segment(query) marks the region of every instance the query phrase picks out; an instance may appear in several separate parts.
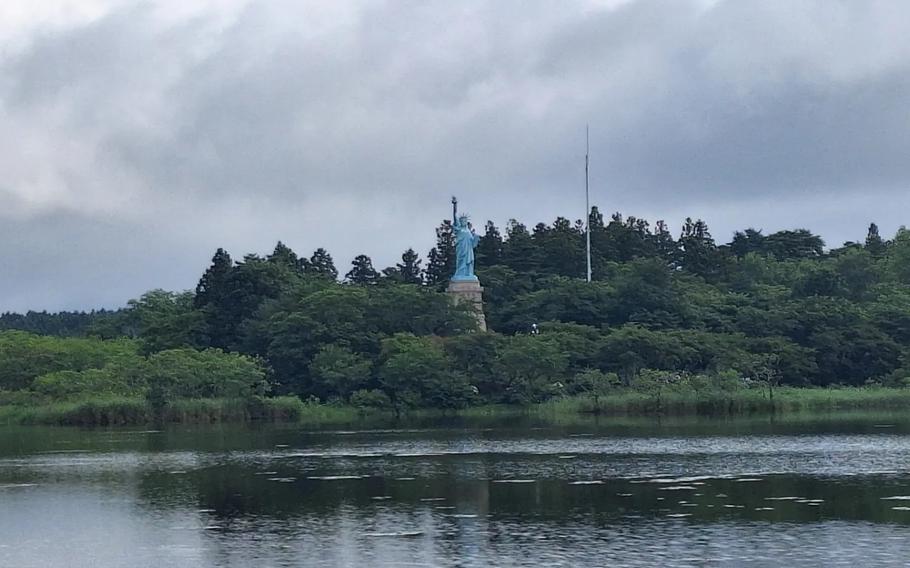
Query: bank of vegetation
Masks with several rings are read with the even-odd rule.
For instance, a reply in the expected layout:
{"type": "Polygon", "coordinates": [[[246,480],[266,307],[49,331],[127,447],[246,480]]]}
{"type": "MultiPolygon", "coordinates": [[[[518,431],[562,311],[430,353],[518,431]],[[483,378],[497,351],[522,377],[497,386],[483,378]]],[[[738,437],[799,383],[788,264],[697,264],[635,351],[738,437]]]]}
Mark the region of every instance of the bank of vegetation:
{"type": "Polygon", "coordinates": [[[910,405],[910,351],[910,232],[902,229],[889,241],[870,225],[866,241],[828,250],[820,237],[802,229],[768,234],[752,229],[736,233],[730,243],[717,245],[704,222],[687,220],[678,239],[664,225],[616,215],[606,223],[595,209],[591,219],[594,282],[584,282],[584,225],[561,219],[529,229],[513,220],[502,234],[491,222],[486,225],[477,253],[491,333],[478,333],[470,313],[450,303],[442,291],[454,264],[451,226],[443,222],[425,266],[410,248],[395,266],[377,271],[368,256],[359,255],[342,279],[324,248],[304,258],[280,242],[269,256],[248,255],[237,261],[219,249],[193,292],[150,291],[119,311],[2,314],[0,326],[0,421],[79,424],[280,419],[340,420],[367,413],[402,414],[425,408],[453,412],[471,408],[536,405],[540,412],[646,413],[724,413],[910,405]]]}

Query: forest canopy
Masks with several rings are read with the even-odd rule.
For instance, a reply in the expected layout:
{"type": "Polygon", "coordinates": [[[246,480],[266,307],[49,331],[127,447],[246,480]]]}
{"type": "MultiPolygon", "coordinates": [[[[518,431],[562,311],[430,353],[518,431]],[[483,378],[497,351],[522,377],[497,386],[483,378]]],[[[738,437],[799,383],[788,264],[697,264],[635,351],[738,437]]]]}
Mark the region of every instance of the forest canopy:
{"type": "Polygon", "coordinates": [[[248,254],[237,260],[220,248],[192,292],[152,290],[115,311],[8,314],[1,315],[0,390],[63,397],[100,392],[141,392],[145,396],[259,396],[269,393],[365,406],[450,408],[482,403],[523,403],[650,380],[657,373],[670,378],[716,376],[800,386],[904,384],[910,372],[910,232],[904,229],[886,240],[872,223],[865,241],[828,249],[820,237],[803,228],[768,233],[752,228],[735,233],[730,243],[717,244],[704,221],[686,219],[679,236],[672,236],[665,224],[616,214],[606,221],[595,207],[590,218],[593,283],[585,282],[584,223],[561,218],[529,228],[513,219],[502,230],[488,221],[477,249],[477,273],[483,285],[486,317],[492,333],[479,333],[467,308],[453,305],[443,291],[454,267],[452,227],[447,220],[436,229],[437,242],[424,261],[410,248],[395,265],[378,270],[366,254],[358,255],[348,270],[338,269],[328,251],[320,247],[305,257],[280,242],[269,255],[248,254]],[[530,334],[531,324],[538,324],[540,334],[530,334]]]}

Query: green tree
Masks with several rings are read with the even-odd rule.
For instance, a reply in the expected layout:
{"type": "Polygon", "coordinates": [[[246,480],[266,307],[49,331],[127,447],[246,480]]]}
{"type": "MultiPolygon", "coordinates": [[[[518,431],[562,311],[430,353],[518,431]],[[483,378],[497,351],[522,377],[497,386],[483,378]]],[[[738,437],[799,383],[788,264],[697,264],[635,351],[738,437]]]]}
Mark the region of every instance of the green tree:
{"type": "Polygon", "coordinates": [[[408,248],[402,255],[400,263],[396,264],[396,268],[401,282],[408,284],[414,284],[418,285],[422,284],[424,280],[423,273],[421,266],[421,261],[418,255],[412,248],[408,248]]]}
{"type": "Polygon", "coordinates": [[[355,391],[365,387],[369,381],[371,368],[371,361],[347,348],[336,345],[330,344],[322,347],[313,358],[309,370],[313,380],[313,394],[325,399],[336,397],[347,399],[355,391]]]}
{"type": "Polygon", "coordinates": [[[139,298],[128,302],[129,309],[138,325],[140,338],[140,350],[144,354],[180,347],[204,347],[208,342],[203,311],[194,308],[194,296],[191,292],[177,293],[160,290],[152,290],[139,298]]]}
{"type": "Polygon", "coordinates": [[[641,370],[647,368],[665,370],[683,370],[690,366],[690,362],[696,358],[697,351],[688,345],[677,336],[671,333],[652,331],[636,325],[626,325],[612,331],[603,339],[600,350],[598,367],[604,370],[617,373],[627,383],[641,370]]]}
{"type": "Polygon", "coordinates": [[[605,373],[597,369],[587,368],[576,374],[572,379],[568,389],[570,394],[583,394],[591,397],[593,402],[595,412],[599,412],[600,408],[599,404],[601,397],[606,396],[615,390],[620,383],[618,376],[614,373],[605,373]]]}
{"type": "Polygon", "coordinates": [[[243,327],[256,313],[265,302],[279,297],[283,291],[290,288],[300,277],[283,264],[269,262],[255,255],[246,255],[243,261],[235,264],[223,285],[219,294],[211,299],[203,308],[209,345],[221,349],[233,350],[242,348],[243,327]]]}
{"type": "Polygon", "coordinates": [[[480,236],[475,252],[478,266],[490,266],[502,263],[503,247],[503,239],[499,230],[493,222],[488,220],[485,225],[484,234],[480,236]]]}
{"type": "Polygon", "coordinates": [[[333,280],[337,279],[338,273],[331,255],[323,248],[317,248],[312,255],[307,265],[307,269],[308,273],[333,280]]]}
{"type": "Polygon", "coordinates": [[[352,263],[352,269],[346,274],[345,279],[352,284],[363,285],[373,285],[378,283],[381,275],[373,268],[372,261],[368,256],[362,254],[355,257],[352,263]]]}
{"type": "Polygon", "coordinates": [[[657,255],[654,238],[650,232],[649,223],[645,220],[630,216],[624,219],[620,213],[615,213],[612,217],[610,223],[605,227],[603,240],[604,252],[609,259],[613,261],[627,262],[637,258],[643,258],[657,255]]]}
{"type": "Polygon", "coordinates": [[[568,367],[568,358],[555,344],[547,341],[541,336],[518,335],[510,338],[500,348],[495,361],[496,374],[499,378],[500,382],[496,391],[492,393],[495,402],[526,404],[541,401],[555,394],[561,394],[564,387],[565,373],[568,367]]]}
{"type": "Polygon", "coordinates": [[[111,362],[136,356],[136,343],[128,340],[103,341],[95,338],[60,338],[45,336],[39,336],[25,332],[13,331],[0,332],[0,389],[9,390],[17,390],[29,387],[34,379],[45,374],[61,371],[82,371],[88,369],[99,369],[111,362]]]}
{"type": "Polygon", "coordinates": [[[397,334],[382,341],[381,362],[378,371],[378,375],[381,387],[389,397],[398,414],[406,408],[425,405],[441,408],[456,408],[466,404],[471,394],[470,387],[464,377],[451,372],[450,362],[439,342],[429,337],[418,337],[408,334],[397,334]]]}
{"type": "Polygon", "coordinates": [[[365,316],[370,302],[367,288],[336,285],[315,291],[304,288],[296,290],[269,307],[258,316],[264,320],[258,328],[264,336],[265,355],[275,373],[281,392],[297,394],[305,397],[315,393],[310,367],[312,360],[323,346],[334,345],[347,348],[357,353],[374,353],[378,351],[378,337],[375,330],[371,329],[365,316]]]}
{"type": "Polygon", "coordinates": [[[538,269],[551,274],[577,278],[583,276],[585,272],[585,254],[584,235],[565,218],[559,216],[551,227],[541,224],[535,230],[533,237],[533,244],[536,251],[538,269]]]}
{"type": "Polygon", "coordinates": [[[525,225],[511,218],[506,228],[506,239],[503,244],[502,263],[517,272],[535,272],[538,268],[539,255],[537,252],[534,239],[528,231],[525,225]]]}
{"type": "Polygon", "coordinates": [[[765,244],[766,238],[760,229],[748,228],[743,231],[736,231],[730,245],[731,252],[740,259],[751,253],[755,253],[760,255],[768,252],[765,244]]]}
{"type": "Polygon", "coordinates": [[[279,240],[272,253],[265,259],[269,262],[275,263],[284,266],[290,270],[301,273],[304,273],[309,263],[305,258],[298,258],[297,254],[289,247],[279,240]]]}
{"type": "Polygon", "coordinates": [[[868,298],[874,288],[879,281],[879,276],[873,253],[868,249],[855,248],[847,251],[833,260],[835,270],[841,283],[841,288],[848,298],[855,301],[862,301],[868,298]]]}
{"type": "Polygon", "coordinates": [[[779,231],[765,237],[763,245],[765,250],[780,260],[794,259],[815,258],[821,257],[824,253],[824,241],[818,236],[805,229],[779,231]]]}
{"type": "Polygon", "coordinates": [[[661,220],[656,222],[652,238],[656,254],[670,265],[674,262],[677,249],[677,244],[669,230],[665,221],[661,220]]]}
{"type": "Polygon", "coordinates": [[[870,223],[865,241],[865,248],[872,256],[877,258],[883,256],[886,250],[886,244],[880,235],[878,226],[874,223],[870,223]]]}
{"type": "Polygon", "coordinates": [[[678,243],[679,248],[677,264],[686,270],[710,280],[714,280],[722,270],[722,258],[709,231],[707,224],[701,220],[694,221],[690,218],[686,218],[678,243]]]}
{"type": "Polygon", "coordinates": [[[445,220],[436,230],[437,243],[435,247],[428,253],[428,263],[425,275],[427,285],[442,290],[455,272],[455,240],[451,221],[445,220]]]}
{"type": "Polygon", "coordinates": [[[258,362],[239,354],[228,353],[215,349],[200,351],[189,349],[174,349],[156,353],[141,363],[142,373],[148,384],[146,398],[158,416],[168,404],[179,399],[218,398],[247,399],[254,396],[265,394],[269,389],[264,370],[258,362]]]}
{"type": "Polygon", "coordinates": [[[211,305],[221,305],[228,294],[227,283],[233,269],[233,262],[229,254],[223,249],[219,247],[213,257],[211,266],[204,273],[197,284],[194,302],[195,307],[202,308],[211,305]]]}

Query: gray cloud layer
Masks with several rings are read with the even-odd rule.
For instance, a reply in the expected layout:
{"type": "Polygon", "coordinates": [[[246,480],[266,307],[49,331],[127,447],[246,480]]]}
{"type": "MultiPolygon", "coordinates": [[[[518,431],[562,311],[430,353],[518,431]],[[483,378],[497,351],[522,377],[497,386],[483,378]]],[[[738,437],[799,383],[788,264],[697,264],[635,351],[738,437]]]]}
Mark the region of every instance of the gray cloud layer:
{"type": "Polygon", "coordinates": [[[302,253],[326,245],[341,266],[363,251],[385,266],[409,245],[425,252],[454,192],[475,218],[504,222],[511,216],[531,222],[583,215],[583,132],[591,124],[593,200],[607,211],[619,210],[676,224],[686,215],[705,217],[720,240],[750,224],[770,230],[808,225],[833,244],[862,237],[867,223],[875,219],[888,232],[905,222],[910,176],[910,7],[899,1],[805,0],[801,1],[439,2],[308,3],[295,1],[218,3],[178,16],[166,2],[120,3],[111,2],[89,18],[32,26],[19,42],[0,53],[0,283],[0,309],[113,307],[151,287],[190,288],[218,245],[236,254],[267,250],[280,238],[302,253]]]}

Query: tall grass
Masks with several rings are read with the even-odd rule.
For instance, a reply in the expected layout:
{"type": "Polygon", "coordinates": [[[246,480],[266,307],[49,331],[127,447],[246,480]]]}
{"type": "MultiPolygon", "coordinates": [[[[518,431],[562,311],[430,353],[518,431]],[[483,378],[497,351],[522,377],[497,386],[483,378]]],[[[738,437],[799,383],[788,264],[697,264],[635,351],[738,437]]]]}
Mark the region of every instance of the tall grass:
{"type": "Polygon", "coordinates": [[[910,389],[878,387],[811,388],[779,387],[773,390],[773,396],[765,389],[744,389],[728,391],[697,392],[693,390],[679,390],[667,389],[659,393],[620,389],[595,401],[591,396],[579,396],[558,398],[538,405],[536,411],[542,414],[557,414],[584,413],[638,415],[645,414],[666,414],[727,415],[814,410],[825,411],[852,409],[885,409],[910,408],[910,389]]]}
{"type": "Polygon", "coordinates": [[[24,424],[47,424],[85,426],[125,425],[146,423],[150,420],[151,414],[144,400],[132,398],[112,397],[113,398],[94,399],[72,402],[59,402],[36,406],[12,406],[0,407],[0,422],[24,424]]]}
{"type": "Polygon", "coordinates": [[[302,418],[307,407],[298,397],[288,397],[237,399],[212,398],[208,399],[184,399],[173,401],[156,413],[144,398],[109,397],[88,399],[72,402],[57,402],[39,405],[35,404],[0,406],[0,424],[34,424],[88,426],[107,426],[144,424],[154,422],[203,423],[233,422],[257,420],[280,421],[296,421],[302,418]]]}
{"type": "MultiPolygon", "coordinates": [[[[771,397],[766,389],[752,388],[698,391],[691,389],[664,388],[659,391],[643,391],[621,387],[597,398],[583,395],[562,397],[531,406],[487,405],[456,410],[420,409],[407,413],[408,419],[432,419],[445,416],[474,419],[529,415],[556,421],[589,414],[624,416],[674,415],[685,416],[702,416],[795,413],[803,411],[874,410],[910,409],[910,388],[869,387],[807,388],[783,387],[775,388],[771,397]]],[[[242,399],[185,399],[173,401],[156,413],[143,398],[113,397],[44,404],[28,403],[0,405],[0,424],[36,424],[90,426],[136,425],[154,422],[203,423],[258,421],[284,421],[312,425],[336,425],[386,421],[395,422],[393,411],[371,410],[368,416],[355,407],[309,403],[292,396],[283,397],[242,399]]]]}

